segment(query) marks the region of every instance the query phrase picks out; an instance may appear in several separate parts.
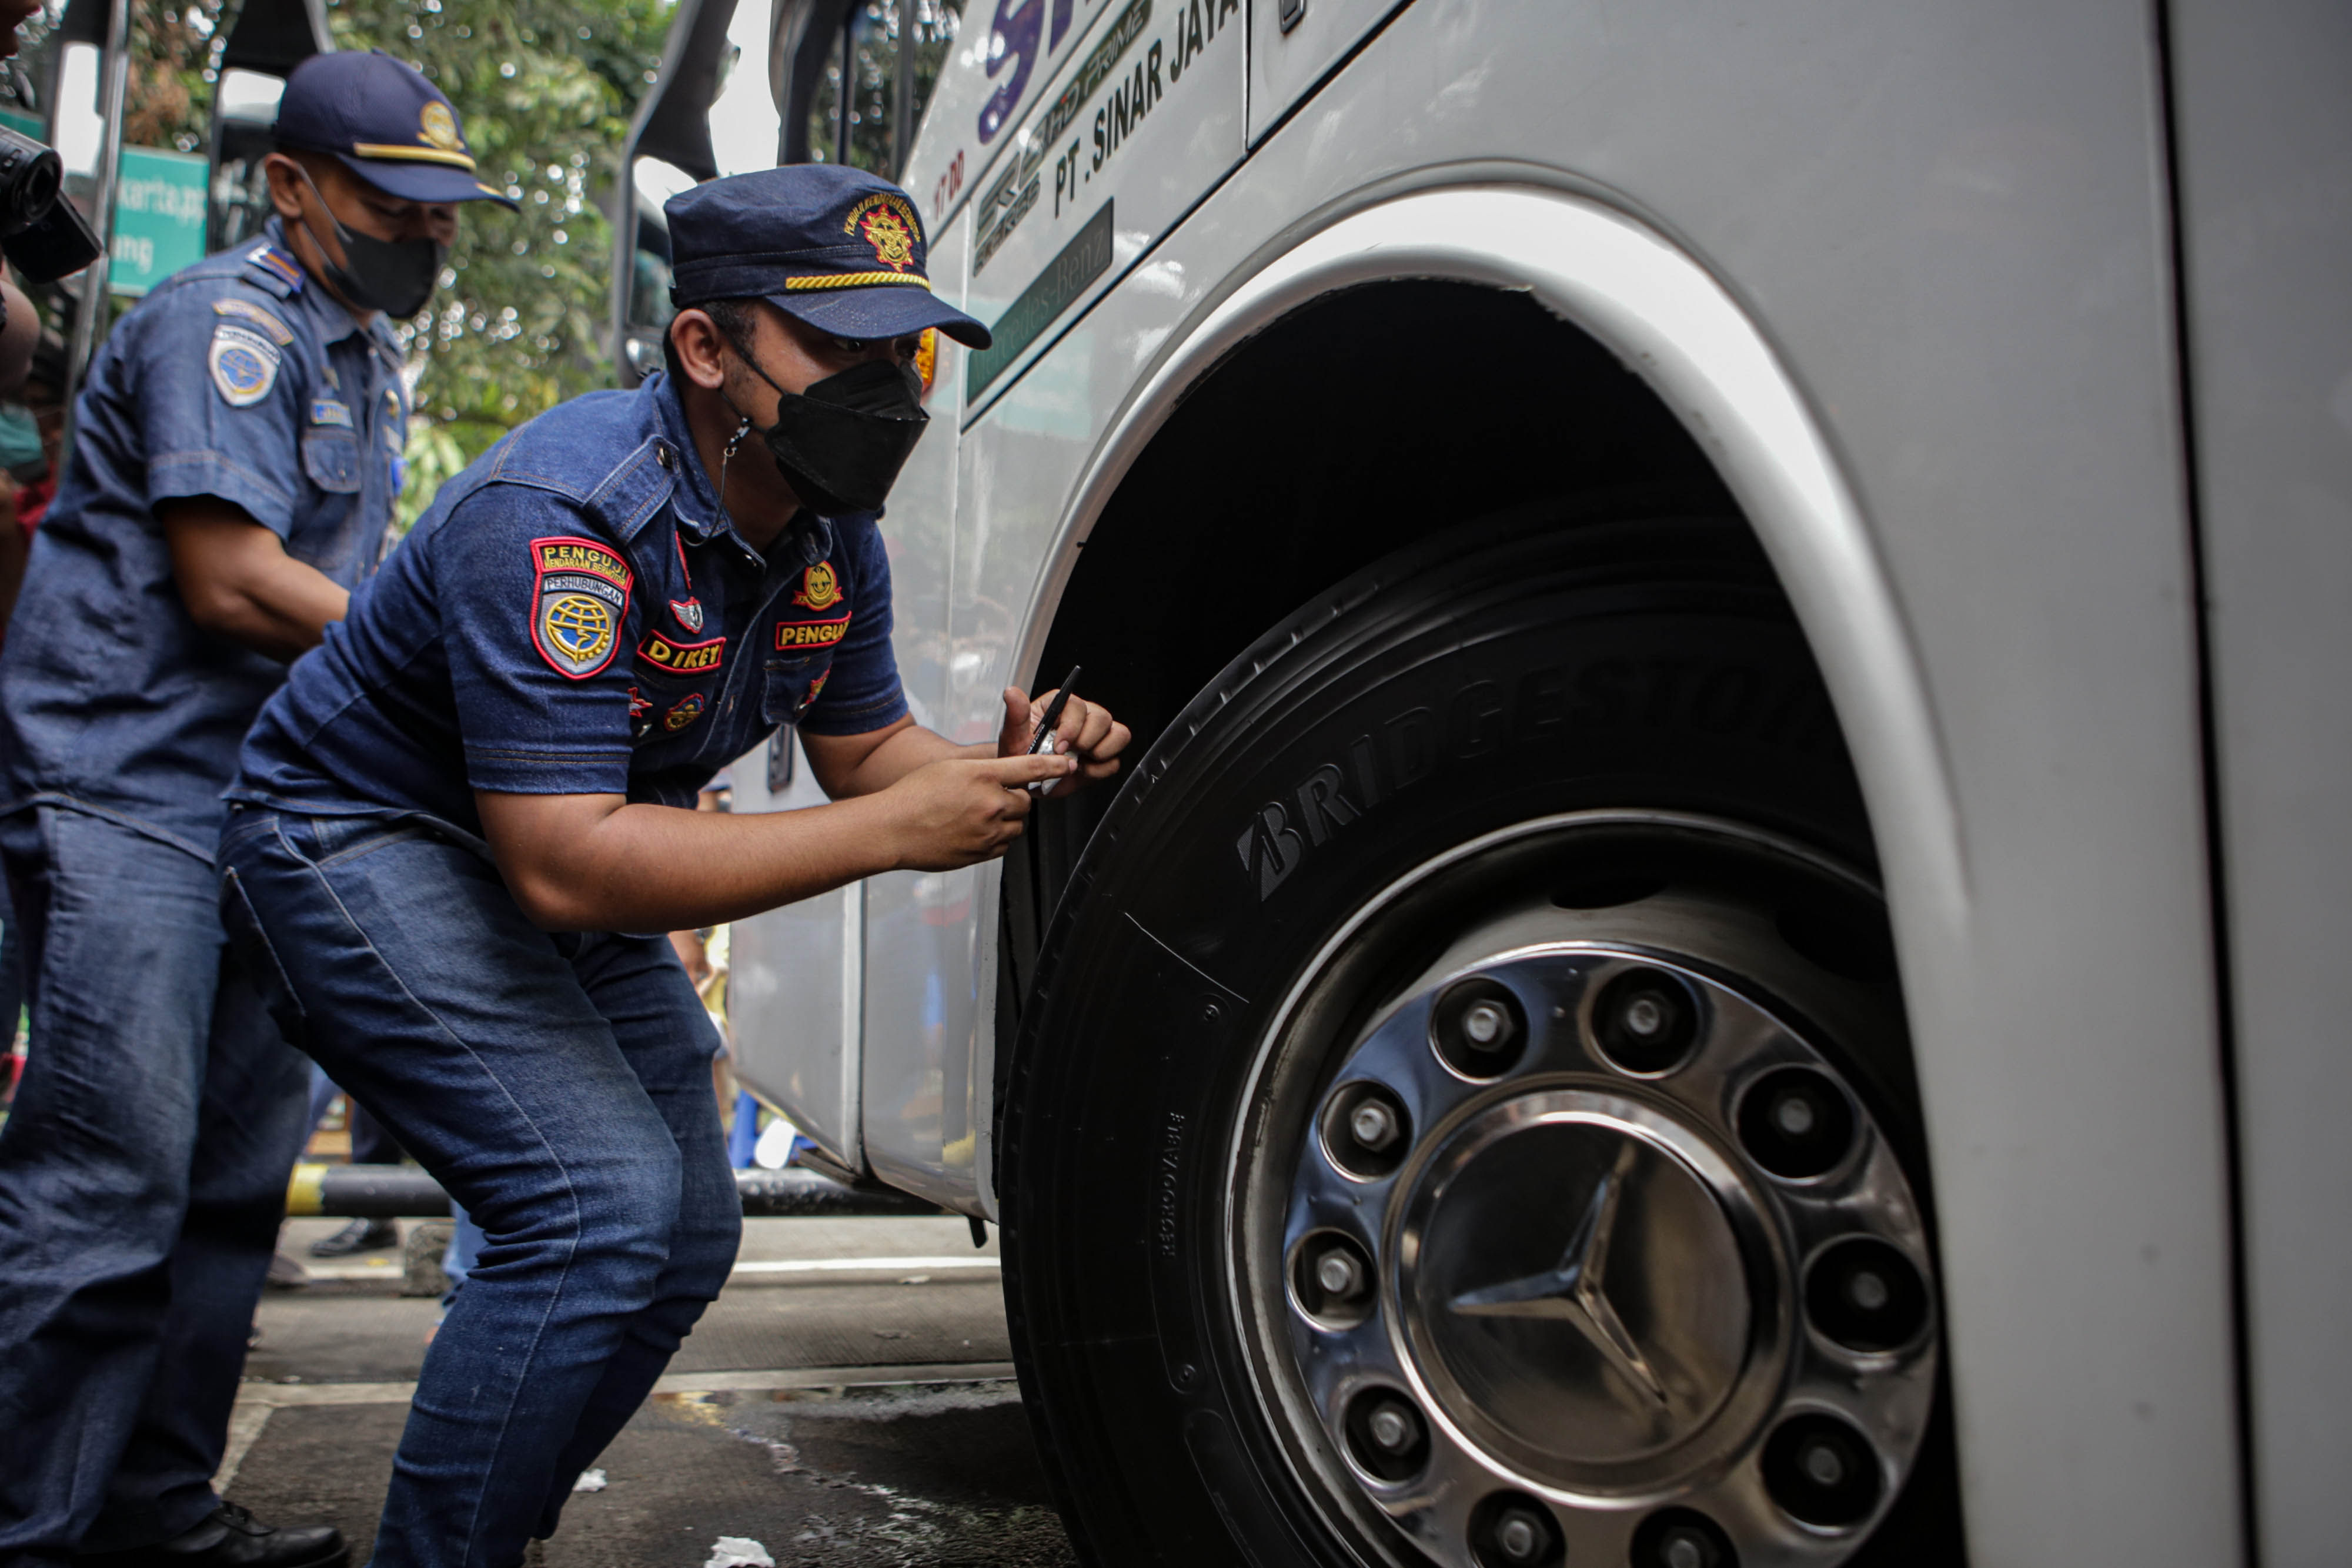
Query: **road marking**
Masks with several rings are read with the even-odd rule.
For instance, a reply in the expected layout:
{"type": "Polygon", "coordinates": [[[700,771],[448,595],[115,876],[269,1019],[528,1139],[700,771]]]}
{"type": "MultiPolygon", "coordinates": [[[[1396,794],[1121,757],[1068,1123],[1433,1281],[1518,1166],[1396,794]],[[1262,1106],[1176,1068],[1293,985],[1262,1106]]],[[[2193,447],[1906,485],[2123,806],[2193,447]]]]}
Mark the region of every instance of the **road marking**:
{"type": "Polygon", "coordinates": [[[940,1257],[855,1257],[813,1260],[770,1260],[740,1261],[733,1266],[730,1277],[750,1274],[782,1274],[851,1271],[904,1272],[956,1270],[998,1270],[1002,1260],[992,1255],[940,1257]]]}
{"type": "MultiPolygon", "coordinates": [[[[962,1270],[995,1270],[1002,1266],[999,1259],[989,1254],[940,1257],[895,1257],[806,1260],[761,1260],[737,1262],[732,1270],[733,1275],[881,1271],[910,1272],[962,1270]]],[[[400,1282],[405,1279],[401,1266],[388,1258],[368,1258],[348,1261],[315,1262],[305,1266],[310,1282],[368,1281],[400,1282]]]]}

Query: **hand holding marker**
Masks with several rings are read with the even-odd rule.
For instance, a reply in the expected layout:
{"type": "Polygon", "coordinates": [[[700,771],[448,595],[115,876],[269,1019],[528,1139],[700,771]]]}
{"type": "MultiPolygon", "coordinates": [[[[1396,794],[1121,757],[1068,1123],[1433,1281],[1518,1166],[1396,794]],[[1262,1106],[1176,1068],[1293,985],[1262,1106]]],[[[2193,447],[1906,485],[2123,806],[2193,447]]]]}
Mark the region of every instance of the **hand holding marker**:
{"type": "MultiPolygon", "coordinates": [[[[1055,738],[1054,733],[1082,670],[1082,666],[1074,666],[1039,721],[1027,753],[1034,756],[1052,746],[1055,738]]],[[[1042,797],[1049,791],[1060,779],[1039,779],[1031,781],[1026,787],[1033,794],[1042,797]]]]}

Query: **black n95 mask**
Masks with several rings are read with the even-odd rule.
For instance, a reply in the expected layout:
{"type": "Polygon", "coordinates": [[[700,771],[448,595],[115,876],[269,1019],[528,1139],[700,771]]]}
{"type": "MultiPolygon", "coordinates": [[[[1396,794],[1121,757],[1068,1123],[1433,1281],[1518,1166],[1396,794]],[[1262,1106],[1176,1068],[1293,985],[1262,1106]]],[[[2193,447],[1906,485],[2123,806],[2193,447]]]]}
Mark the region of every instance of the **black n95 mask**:
{"type": "Polygon", "coordinates": [[[448,247],[429,237],[403,241],[386,241],[353,231],[336,218],[313,183],[310,187],[347,260],[340,267],[325,256],[322,242],[320,257],[328,282],[350,302],[362,309],[378,310],[397,320],[414,317],[428,301],[446,262],[448,247]]]}
{"type": "Polygon", "coordinates": [[[920,403],[920,377],[912,367],[872,360],[811,385],[804,395],[783,392],[742,347],[734,344],[742,361],[781,394],[776,423],[759,432],[793,489],[807,507],[823,517],[878,510],[929,423],[920,403]]]}

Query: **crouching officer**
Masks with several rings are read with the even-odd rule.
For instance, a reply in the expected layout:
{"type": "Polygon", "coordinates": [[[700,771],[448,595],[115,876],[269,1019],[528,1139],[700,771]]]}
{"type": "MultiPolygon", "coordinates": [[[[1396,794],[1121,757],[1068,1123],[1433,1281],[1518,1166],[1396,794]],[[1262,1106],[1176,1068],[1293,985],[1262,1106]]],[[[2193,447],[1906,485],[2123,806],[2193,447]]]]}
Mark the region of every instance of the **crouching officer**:
{"type": "Polygon", "coordinates": [[[6,783],[0,845],[26,942],[31,1015],[28,1069],[0,1140],[0,1565],[88,1561],[194,1565],[341,1563],[347,1552],[333,1530],[273,1531],[211,1490],[292,1163],[305,1137],[306,1069],[225,960],[214,857],[241,737],[295,656],[315,643],[380,559],[394,506],[408,410],[390,317],[414,315],[436,286],[461,201],[505,198],[478,182],[448,101],[413,69],[383,55],[334,53],[304,62],[285,88],[267,174],[275,215],[263,237],[182,270],[116,325],[77,404],[77,444],[37,542],[0,664],[0,737],[6,783]]]}
{"type": "Polygon", "coordinates": [[[711,182],[667,204],[679,312],[668,333],[669,370],[632,392],[591,393],[537,418],[452,481],[321,648],[270,702],[246,744],[222,849],[224,912],[289,988],[279,1005],[331,1076],[373,1112],[483,1227],[488,1242],[427,1354],[375,1544],[377,1568],[509,1567],[552,1529],[574,1479],[628,1419],[730,1270],[740,1213],[709,1084],[717,1036],[665,933],[729,921],[895,868],[953,869],[997,856],[1021,831],[1033,780],[1064,789],[1113,773],[1128,731],[1073,698],[1053,749],[1029,757],[1029,699],[1011,690],[998,745],[961,747],[912,723],[892,657],[890,572],[875,515],[924,425],[914,358],[928,329],[984,346],[986,329],[930,294],[917,210],[896,186],[840,165],[801,165],[711,182]],[[834,804],[768,815],[697,813],[696,793],[719,768],[790,723],[834,804]]]}

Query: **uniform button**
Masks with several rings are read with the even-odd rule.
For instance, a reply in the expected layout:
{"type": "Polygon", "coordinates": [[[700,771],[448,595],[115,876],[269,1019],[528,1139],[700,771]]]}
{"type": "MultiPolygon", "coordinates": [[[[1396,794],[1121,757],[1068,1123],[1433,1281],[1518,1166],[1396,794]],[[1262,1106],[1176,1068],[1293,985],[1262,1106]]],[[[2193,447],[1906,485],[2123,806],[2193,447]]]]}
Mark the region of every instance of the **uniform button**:
{"type": "Polygon", "coordinates": [[[656,444],[656,460],[658,465],[666,469],[671,466],[672,460],[669,448],[666,444],[656,444]]]}

